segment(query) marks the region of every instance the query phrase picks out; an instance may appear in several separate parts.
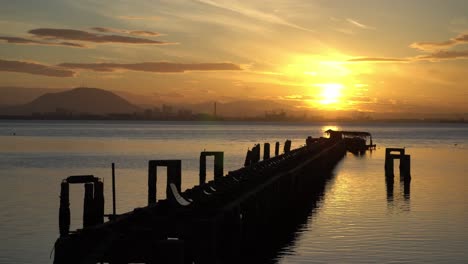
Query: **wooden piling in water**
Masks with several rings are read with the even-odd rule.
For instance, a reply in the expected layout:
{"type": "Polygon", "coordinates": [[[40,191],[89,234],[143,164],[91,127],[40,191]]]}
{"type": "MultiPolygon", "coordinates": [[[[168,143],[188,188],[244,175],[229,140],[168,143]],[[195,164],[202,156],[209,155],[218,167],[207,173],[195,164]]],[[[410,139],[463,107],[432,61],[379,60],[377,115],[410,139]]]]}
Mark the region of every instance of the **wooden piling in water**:
{"type": "Polygon", "coordinates": [[[411,156],[409,155],[402,155],[400,158],[400,176],[404,177],[405,178],[411,178],[411,156]]]}
{"type": "Polygon", "coordinates": [[[275,144],[275,156],[278,156],[279,154],[279,150],[280,144],[281,143],[277,142],[275,144]]]}

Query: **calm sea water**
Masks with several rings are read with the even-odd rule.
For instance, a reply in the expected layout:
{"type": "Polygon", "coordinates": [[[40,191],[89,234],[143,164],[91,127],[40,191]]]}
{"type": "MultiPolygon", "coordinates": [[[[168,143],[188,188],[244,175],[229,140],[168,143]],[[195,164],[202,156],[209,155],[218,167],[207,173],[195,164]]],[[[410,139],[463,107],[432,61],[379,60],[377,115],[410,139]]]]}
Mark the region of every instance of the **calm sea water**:
{"type": "MultiPolygon", "coordinates": [[[[146,204],[147,161],[151,159],[181,159],[183,163],[183,188],[192,187],[197,181],[199,152],[204,150],[225,151],[225,171],[236,169],[243,164],[246,150],[257,143],[293,140],[293,148],[303,144],[307,136],[321,136],[327,128],[370,131],[378,149],[361,158],[348,154],[335,170],[333,178],[327,183],[326,190],[318,205],[294,235],[295,239],[281,250],[276,258],[277,263],[468,263],[468,180],[468,126],[464,124],[349,124],[343,123],[315,124],[232,123],[150,122],[22,121],[0,121],[0,263],[52,263],[50,256],[54,242],[58,235],[59,181],[69,175],[92,174],[105,180],[106,214],[111,212],[110,193],[111,173],[110,164],[115,161],[117,170],[117,211],[121,213],[146,204]],[[384,174],[385,147],[405,147],[412,158],[412,179],[410,189],[406,194],[396,175],[392,194],[387,191],[384,174]]],[[[83,186],[71,186],[72,229],[81,228],[83,186]]],[[[164,193],[163,182],[157,194],[164,193]]]]}

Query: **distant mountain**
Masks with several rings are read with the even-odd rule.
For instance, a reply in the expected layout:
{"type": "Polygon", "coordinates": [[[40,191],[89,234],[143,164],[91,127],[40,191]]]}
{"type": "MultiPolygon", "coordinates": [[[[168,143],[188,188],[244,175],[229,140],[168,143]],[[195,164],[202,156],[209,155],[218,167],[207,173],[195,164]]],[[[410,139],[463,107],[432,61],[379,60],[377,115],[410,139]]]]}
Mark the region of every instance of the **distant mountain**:
{"type": "Polygon", "coordinates": [[[33,113],[47,113],[59,111],[71,112],[75,114],[94,114],[101,115],[113,113],[131,113],[141,111],[141,109],[119,96],[111,92],[105,90],[94,88],[79,87],[71,90],[53,93],[47,93],[26,104],[18,106],[10,107],[3,110],[4,114],[23,115],[29,115],[33,113]]]}

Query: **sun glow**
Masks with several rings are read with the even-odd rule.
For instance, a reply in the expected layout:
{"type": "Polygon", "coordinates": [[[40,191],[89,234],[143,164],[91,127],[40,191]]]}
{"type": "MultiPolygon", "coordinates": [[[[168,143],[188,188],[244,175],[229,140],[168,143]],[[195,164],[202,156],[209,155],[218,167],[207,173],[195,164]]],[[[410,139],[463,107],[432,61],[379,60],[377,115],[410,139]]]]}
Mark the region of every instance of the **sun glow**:
{"type": "Polygon", "coordinates": [[[323,105],[328,105],[335,104],[339,103],[341,95],[341,90],[345,87],[341,84],[335,83],[327,83],[325,84],[316,84],[315,86],[319,87],[322,89],[320,95],[319,100],[318,102],[323,105]]]}

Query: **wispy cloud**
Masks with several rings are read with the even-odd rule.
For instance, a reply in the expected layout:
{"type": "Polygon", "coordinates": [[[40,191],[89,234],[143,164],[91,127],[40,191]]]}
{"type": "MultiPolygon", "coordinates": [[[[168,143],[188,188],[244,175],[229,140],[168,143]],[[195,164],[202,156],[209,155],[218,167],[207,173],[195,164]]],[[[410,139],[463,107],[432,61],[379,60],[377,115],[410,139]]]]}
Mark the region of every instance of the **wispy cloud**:
{"type": "Polygon", "coordinates": [[[125,20],[147,20],[158,21],[162,18],[155,16],[117,16],[117,18],[125,20]]]}
{"type": "Polygon", "coordinates": [[[468,50],[461,50],[459,51],[437,51],[433,53],[426,55],[417,56],[416,59],[421,60],[439,60],[458,59],[468,59],[468,50]]]}
{"type": "Polygon", "coordinates": [[[114,43],[137,44],[145,44],[160,45],[171,44],[171,43],[155,40],[144,38],[131,37],[127,36],[113,35],[97,34],[81,30],[69,29],[42,28],[41,28],[29,30],[29,33],[34,35],[34,36],[46,39],[68,40],[101,43],[114,43]]]}
{"type": "Polygon", "coordinates": [[[157,32],[141,30],[131,30],[119,29],[104,27],[94,27],[90,29],[92,30],[103,33],[117,33],[134,35],[141,36],[152,36],[150,37],[160,36],[161,34],[157,32]]]}
{"type": "Polygon", "coordinates": [[[159,62],[144,62],[140,63],[125,64],[119,63],[63,63],[58,65],[58,66],[70,69],[75,69],[96,71],[103,72],[111,72],[121,70],[150,72],[161,73],[180,73],[190,71],[239,71],[243,69],[239,66],[232,63],[181,63],[159,62]]]}
{"type": "Polygon", "coordinates": [[[468,33],[463,33],[465,34],[460,34],[457,36],[446,41],[438,42],[415,42],[411,44],[410,43],[410,47],[424,51],[431,51],[444,49],[452,47],[458,45],[463,44],[467,44],[468,42],[468,33]]]}
{"type": "Polygon", "coordinates": [[[63,41],[57,42],[49,42],[37,40],[18,37],[14,37],[0,36],[0,41],[4,41],[4,42],[12,44],[29,45],[36,45],[57,46],[62,46],[80,48],[85,48],[86,46],[82,44],[78,43],[68,42],[61,42],[63,41]]]}
{"type": "Polygon", "coordinates": [[[347,18],[346,21],[353,25],[362,29],[375,29],[375,28],[361,23],[353,19],[347,18]]]}
{"type": "Polygon", "coordinates": [[[359,58],[355,58],[347,60],[349,62],[405,62],[409,61],[409,59],[403,58],[399,58],[381,57],[357,57],[359,58]]]}
{"type": "Polygon", "coordinates": [[[0,71],[9,72],[27,73],[30,74],[47,76],[52,77],[73,77],[75,74],[75,72],[68,69],[64,69],[56,66],[52,66],[38,63],[34,62],[18,61],[2,60],[0,58],[0,71]]]}
{"type": "Polygon", "coordinates": [[[314,30],[307,28],[301,26],[290,22],[276,15],[269,13],[267,13],[241,5],[238,3],[229,3],[225,2],[221,3],[210,0],[196,0],[199,2],[210,6],[237,13],[247,17],[259,20],[268,23],[286,26],[297,29],[311,32],[315,32],[314,30]]]}

